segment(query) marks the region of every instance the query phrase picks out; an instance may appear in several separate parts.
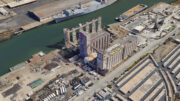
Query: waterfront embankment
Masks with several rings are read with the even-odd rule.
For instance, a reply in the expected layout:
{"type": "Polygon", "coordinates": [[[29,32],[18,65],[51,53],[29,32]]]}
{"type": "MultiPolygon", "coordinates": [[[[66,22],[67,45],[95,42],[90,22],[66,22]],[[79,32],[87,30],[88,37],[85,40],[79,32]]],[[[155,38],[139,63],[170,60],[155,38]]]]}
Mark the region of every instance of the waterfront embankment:
{"type": "Polygon", "coordinates": [[[70,28],[75,26],[79,24],[80,23],[85,23],[85,22],[97,17],[100,16],[102,17],[103,27],[104,27],[109,24],[114,23],[114,18],[118,16],[122,13],[133,7],[138,4],[145,4],[149,7],[159,2],[165,2],[170,3],[173,1],[171,0],[122,0],[118,0],[117,2],[108,7],[104,8],[92,13],[79,17],[60,23],[56,24],[48,23],[33,29],[24,32],[20,35],[15,36],[10,40],[5,41],[1,43],[0,44],[0,69],[1,67],[0,75],[2,75],[8,72],[9,72],[9,68],[17,64],[27,60],[34,54],[40,51],[46,52],[47,53],[55,49],[59,49],[64,45],[63,42],[63,36],[64,38],[63,32],[63,28],[70,28]]]}
{"type": "Polygon", "coordinates": [[[15,15],[13,16],[4,20],[0,20],[0,41],[3,41],[9,39],[14,35],[21,34],[23,32],[36,27],[53,21],[52,15],[49,14],[53,12],[47,12],[47,10],[49,10],[53,11],[57,13],[52,7],[49,6],[52,4],[54,4],[54,9],[58,8],[56,6],[60,7],[61,8],[56,10],[58,10],[58,12],[60,12],[65,9],[69,8],[76,5],[80,2],[85,3],[90,1],[92,0],[72,0],[74,1],[68,0],[37,0],[37,1],[32,3],[17,7],[12,9],[13,8],[6,8],[7,10],[12,11],[17,15],[15,15]],[[31,17],[30,16],[29,11],[33,10],[32,9],[38,10],[41,9],[41,11],[39,12],[45,11],[44,13],[46,14],[48,18],[40,22],[31,17]],[[43,8],[44,7],[46,8],[43,8]]]}

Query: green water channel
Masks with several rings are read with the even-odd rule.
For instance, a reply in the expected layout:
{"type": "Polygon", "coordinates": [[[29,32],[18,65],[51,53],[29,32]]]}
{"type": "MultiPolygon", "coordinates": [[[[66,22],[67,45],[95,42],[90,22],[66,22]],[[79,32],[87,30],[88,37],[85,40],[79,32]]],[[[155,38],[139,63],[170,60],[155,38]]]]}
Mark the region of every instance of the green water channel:
{"type": "Polygon", "coordinates": [[[56,24],[49,23],[25,32],[20,35],[15,36],[11,39],[4,42],[0,43],[0,75],[2,75],[8,72],[9,72],[9,68],[19,63],[27,60],[34,54],[40,51],[43,51],[47,53],[64,45],[62,43],[63,39],[63,28],[65,27],[69,28],[74,27],[78,25],[78,23],[84,23],[84,22],[92,20],[94,18],[98,18],[96,17],[101,16],[102,18],[103,28],[107,25],[115,22],[114,19],[117,16],[136,5],[142,3],[148,5],[149,7],[159,2],[165,2],[170,3],[174,1],[175,0],[118,0],[118,1],[110,6],[107,7],[92,13],[76,18],[66,21],[56,24]]]}

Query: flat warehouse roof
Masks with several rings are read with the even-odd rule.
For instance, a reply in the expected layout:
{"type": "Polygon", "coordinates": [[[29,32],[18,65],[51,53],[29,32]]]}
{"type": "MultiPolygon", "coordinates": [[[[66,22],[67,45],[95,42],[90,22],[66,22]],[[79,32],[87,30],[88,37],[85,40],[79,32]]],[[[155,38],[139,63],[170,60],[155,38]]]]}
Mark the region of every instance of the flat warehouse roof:
{"type": "Polygon", "coordinates": [[[172,62],[171,63],[168,67],[170,68],[174,68],[172,67],[179,63],[180,59],[180,54],[177,58],[173,57],[176,59],[172,61],[171,59],[172,62]]]}
{"type": "Polygon", "coordinates": [[[154,66],[153,68],[153,64],[149,63],[151,64],[149,64],[145,67],[137,74],[132,78],[125,84],[120,88],[121,91],[126,94],[128,91],[132,91],[132,90],[136,85],[137,87],[137,84],[143,80],[144,80],[144,79],[147,75],[147,74],[152,72],[155,68],[154,66]]]}
{"type": "Polygon", "coordinates": [[[9,3],[13,2],[15,0],[1,0],[2,2],[9,3]]]}
{"type": "Polygon", "coordinates": [[[141,64],[140,66],[135,67],[135,68],[129,75],[125,76],[122,80],[117,83],[117,86],[119,86],[124,82],[128,80],[130,78],[137,72],[145,65],[149,62],[151,61],[148,59],[146,60],[142,63],[141,64]]]}
{"type": "Polygon", "coordinates": [[[177,72],[180,67],[180,64],[179,64],[172,70],[172,74],[173,73],[177,72]]]}
{"type": "Polygon", "coordinates": [[[35,8],[29,11],[35,14],[33,15],[35,15],[40,18],[53,15],[54,14],[60,12],[68,7],[70,7],[74,5],[81,3],[79,2],[87,1],[91,1],[89,0],[57,0],[59,1],[55,1],[51,3],[43,5],[39,7],[35,8]]]}
{"type": "Polygon", "coordinates": [[[32,82],[33,83],[28,84],[31,88],[35,88],[43,83],[44,82],[40,79],[38,79],[32,82]]]}
{"type": "Polygon", "coordinates": [[[12,0],[12,2],[8,3],[8,6],[11,8],[15,7],[26,4],[31,3],[37,1],[35,0],[24,0],[16,2],[17,1],[12,0]]]}
{"type": "Polygon", "coordinates": [[[178,50],[173,53],[173,54],[168,57],[166,58],[168,58],[164,63],[165,66],[167,66],[170,61],[177,55],[180,53],[180,49],[178,49],[178,50]]]}
{"type": "Polygon", "coordinates": [[[159,77],[158,73],[154,73],[150,78],[147,79],[149,80],[146,80],[133,94],[129,97],[132,99],[138,101],[153,87],[161,78],[159,77]]]}
{"type": "Polygon", "coordinates": [[[7,5],[3,2],[1,1],[0,1],[0,6],[2,7],[7,5]]]}
{"type": "Polygon", "coordinates": [[[155,96],[156,93],[164,86],[162,81],[153,91],[149,94],[145,100],[146,101],[150,101],[150,99],[154,96],[155,96]]]}
{"type": "Polygon", "coordinates": [[[166,91],[164,90],[166,89],[163,89],[154,100],[155,101],[160,101],[161,97],[165,96],[166,91]]]}

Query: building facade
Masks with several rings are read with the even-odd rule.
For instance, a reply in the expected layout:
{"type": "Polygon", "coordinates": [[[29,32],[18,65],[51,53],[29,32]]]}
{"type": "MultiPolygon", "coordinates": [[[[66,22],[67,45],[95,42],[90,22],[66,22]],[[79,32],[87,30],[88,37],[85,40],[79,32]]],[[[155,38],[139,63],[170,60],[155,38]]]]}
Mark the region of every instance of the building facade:
{"type": "Polygon", "coordinates": [[[97,69],[102,70],[108,70],[117,65],[124,59],[128,58],[127,57],[132,55],[133,53],[137,48],[137,46],[138,42],[136,37],[134,36],[128,36],[126,37],[125,37],[112,45],[104,51],[100,52],[98,52],[97,59],[97,69]]]}
{"type": "MultiPolygon", "coordinates": [[[[102,31],[101,22],[101,17],[99,17],[96,19],[91,20],[93,21],[87,22],[85,24],[81,24],[81,22],[78,27],[75,27],[71,29],[65,28],[64,29],[64,34],[65,44],[66,48],[71,48],[73,46],[78,47],[80,39],[76,37],[77,35],[82,36],[78,34],[83,33],[83,34],[87,33],[85,34],[89,33],[93,33],[93,35],[98,34],[96,33],[100,33],[105,31],[102,31]],[[90,26],[92,25],[92,27],[90,30],[90,26]]],[[[90,36],[91,35],[88,35],[84,37],[90,36]]],[[[100,34],[96,35],[98,36],[100,34]]]]}
{"type": "Polygon", "coordinates": [[[95,33],[91,33],[81,32],[79,33],[80,43],[80,56],[83,57],[89,56],[90,54],[95,52],[104,50],[108,48],[110,40],[110,35],[109,33],[104,31],[102,31],[95,33]]]}

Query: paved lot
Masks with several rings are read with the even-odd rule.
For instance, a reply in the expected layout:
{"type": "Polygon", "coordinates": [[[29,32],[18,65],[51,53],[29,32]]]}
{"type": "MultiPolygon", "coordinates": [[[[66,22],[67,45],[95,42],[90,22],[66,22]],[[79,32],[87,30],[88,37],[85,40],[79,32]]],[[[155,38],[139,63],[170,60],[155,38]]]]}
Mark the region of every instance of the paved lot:
{"type": "Polygon", "coordinates": [[[6,20],[0,21],[0,30],[5,29],[10,29],[16,27],[22,26],[23,25],[28,24],[32,22],[35,22],[35,20],[28,16],[27,13],[28,11],[32,9],[48,3],[50,3],[54,1],[58,1],[56,0],[37,0],[37,1],[32,3],[17,7],[12,9],[17,15],[13,17],[6,20]]]}
{"type": "MultiPolygon", "coordinates": [[[[34,8],[50,3],[56,1],[60,1],[60,2],[62,1],[63,4],[60,4],[64,6],[64,4],[66,8],[68,4],[68,0],[38,0],[37,1],[32,3],[17,7],[16,7],[12,9],[9,10],[13,10],[17,15],[13,17],[6,20],[0,21],[0,30],[5,29],[13,29],[15,27],[19,27],[23,25],[29,24],[36,21],[37,20],[32,19],[34,18],[29,17],[27,13],[28,13],[28,11],[33,9],[34,8]],[[65,1],[67,2],[64,2],[65,1]]],[[[80,0],[73,0],[71,4],[74,4],[80,0]]],[[[91,0],[81,0],[79,1],[86,2],[91,0]]]]}

